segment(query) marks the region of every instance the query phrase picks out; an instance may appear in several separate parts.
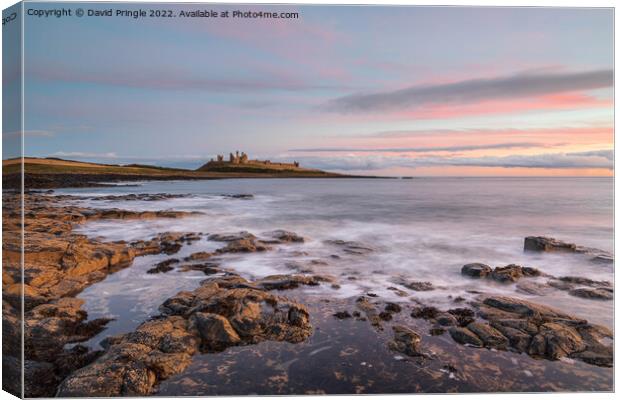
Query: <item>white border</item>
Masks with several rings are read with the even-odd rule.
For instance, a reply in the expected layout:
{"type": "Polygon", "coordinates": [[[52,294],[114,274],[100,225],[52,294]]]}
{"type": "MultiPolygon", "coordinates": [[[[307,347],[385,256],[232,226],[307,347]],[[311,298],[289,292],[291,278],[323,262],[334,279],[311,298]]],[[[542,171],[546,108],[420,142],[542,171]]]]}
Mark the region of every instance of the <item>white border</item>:
{"type": "MultiPolygon", "coordinates": [[[[598,7],[614,8],[614,23],[615,21],[615,2],[611,0],[511,0],[496,1],[490,0],[425,0],[421,1],[403,0],[377,1],[353,0],[339,0],[335,1],[325,0],[304,1],[292,0],[285,1],[279,0],[262,1],[252,0],[204,1],[184,2],[180,1],[152,0],[135,0],[130,3],[234,3],[305,4],[380,5],[468,6],[498,7],[585,7],[589,8],[598,7]]],[[[525,394],[521,393],[499,394],[492,393],[488,394],[458,394],[469,399],[479,396],[492,399],[531,399],[542,396],[558,399],[582,400],[586,395],[588,400],[610,399],[616,396],[612,393],[567,393],[525,394]]],[[[445,399],[454,398],[452,394],[421,394],[417,395],[368,395],[363,398],[382,399],[388,399],[395,396],[419,399],[445,399]]],[[[13,0],[0,0],[2,10],[18,2],[13,0]]],[[[614,28],[614,66],[618,56],[615,51],[618,37],[618,32],[614,28]]],[[[620,201],[617,195],[616,187],[614,185],[614,211],[618,208],[620,201]]],[[[22,128],[24,128],[24,122],[23,73],[22,76],[22,128]]],[[[0,400],[15,398],[5,392],[0,392],[0,400]]],[[[614,383],[618,383],[619,373],[619,368],[614,368],[614,383]]],[[[359,399],[361,396],[343,395],[338,399],[359,399]]],[[[303,399],[317,400],[325,396],[303,396],[303,399]]],[[[614,212],[614,233],[620,219],[614,212]]],[[[614,241],[615,254],[619,254],[620,247],[617,241],[614,241]]],[[[262,399],[277,399],[283,396],[261,396],[262,399]]],[[[615,314],[615,332],[618,332],[617,308],[615,314]]],[[[68,0],[61,3],[82,3],[82,1],[68,0]]],[[[250,396],[242,397],[226,397],[226,399],[245,399],[250,396]]],[[[154,397],[158,399],[178,399],[174,397],[154,397]]],[[[108,1],[112,3],[129,3],[118,1],[108,1]]],[[[22,137],[22,153],[25,144],[22,137]]],[[[614,102],[615,111],[619,106],[614,102]]],[[[23,56],[22,58],[22,72],[23,70],[23,56]]],[[[615,99],[615,86],[614,88],[614,101],[615,99]]],[[[37,2],[27,0],[25,2],[37,2]]],[[[614,159],[614,165],[618,165],[614,159]]],[[[0,66],[2,60],[0,55],[0,66]]],[[[0,99],[0,108],[2,103],[0,99]]],[[[614,281],[616,277],[614,273],[614,281]]]]}

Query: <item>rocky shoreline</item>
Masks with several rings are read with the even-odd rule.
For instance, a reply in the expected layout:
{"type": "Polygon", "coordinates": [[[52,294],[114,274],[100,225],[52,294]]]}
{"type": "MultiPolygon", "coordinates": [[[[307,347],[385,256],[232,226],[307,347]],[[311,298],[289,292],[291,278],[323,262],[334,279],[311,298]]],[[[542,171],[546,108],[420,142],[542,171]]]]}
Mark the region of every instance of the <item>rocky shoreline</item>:
{"type": "MultiPolygon", "coordinates": [[[[233,347],[257,345],[264,342],[302,344],[317,334],[315,310],[329,311],[333,323],[352,321],[367,324],[378,336],[376,346],[415,363],[448,363],[429,350],[436,339],[442,338],[445,347],[461,346],[524,355],[533,360],[575,360],[604,370],[613,367],[613,331],[563,311],[517,298],[478,293],[475,300],[453,299],[454,307],[442,310],[409,297],[409,293],[397,287],[388,288],[402,298],[402,302],[387,301],[372,293],[353,299],[334,311],[328,299],[317,304],[302,293],[302,288],[324,285],[338,291],[342,283],[332,276],[312,272],[312,268],[294,265],[294,273],[268,276],[250,281],[222,264],[220,258],[225,255],[276,251],[280,245],[303,244],[307,239],[293,232],[277,230],[256,235],[249,232],[222,233],[184,232],[163,232],[151,237],[130,242],[98,240],[74,233],[75,226],[92,221],[190,218],[200,214],[177,211],[132,211],[117,209],[90,209],[66,203],[71,197],[32,193],[25,197],[24,299],[26,397],[154,395],[162,382],[183,373],[198,355],[217,354],[233,347]],[[158,313],[131,332],[105,338],[102,350],[93,350],[80,343],[100,333],[111,320],[104,318],[89,320],[82,301],[75,297],[84,289],[118,270],[130,267],[136,257],[155,254],[169,255],[146,272],[153,274],[164,274],[174,269],[181,271],[201,271],[206,277],[195,290],[179,292],[162,303],[158,313]],[[220,245],[216,250],[195,252],[186,257],[175,256],[183,247],[205,238],[220,245]]],[[[3,294],[3,331],[9,345],[5,347],[4,370],[16,364],[19,356],[20,300],[22,294],[20,264],[19,196],[4,193],[3,202],[3,294]]],[[[464,264],[461,273],[467,279],[491,280],[500,284],[513,283],[524,293],[541,293],[560,289],[574,296],[598,302],[613,299],[612,283],[573,276],[551,276],[535,268],[516,265],[495,268],[479,263],[464,264]],[[533,277],[547,279],[546,283],[529,281],[533,277]]],[[[584,248],[543,237],[527,237],[524,246],[525,251],[565,251],[591,255],[600,262],[613,262],[612,256],[599,250],[584,248]]],[[[343,240],[332,240],[324,244],[335,249],[332,261],[343,255],[361,257],[375,251],[370,245],[343,240]]],[[[433,291],[433,284],[404,278],[398,285],[414,292],[433,291]]],[[[108,200],[163,200],[167,194],[108,196],[108,200]]]]}

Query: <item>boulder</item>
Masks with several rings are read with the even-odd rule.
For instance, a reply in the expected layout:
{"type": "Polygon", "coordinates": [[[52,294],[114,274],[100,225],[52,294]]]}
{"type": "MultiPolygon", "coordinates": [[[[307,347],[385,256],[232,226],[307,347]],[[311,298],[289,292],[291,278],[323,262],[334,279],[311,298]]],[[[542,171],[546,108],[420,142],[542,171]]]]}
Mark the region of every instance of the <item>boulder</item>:
{"type": "Polygon", "coordinates": [[[515,282],[524,276],[523,271],[521,266],[513,264],[511,264],[504,267],[497,267],[492,271],[491,276],[493,279],[499,282],[515,282]]]}
{"type": "Polygon", "coordinates": [[[159,263],[154,267],[146,271],[150,274],[159,273],[163,273],[168,272],[174,269],[175,268],[171,266],[179,262],[179,260],[177,259],[173,258],[171,259],[165,260],[159,263]]]}
{"type": "Polygon", "coordinates": [[[568,292],[572,296],[584,298],[588,299],[601,300],[613,300],[613,289],[609,288],[576,288],[578,289],[573,289],[568,292]]]}
{"type": "Polygon", "coordinates": [[[392,327],[394,336],[392,341],[390,341],[388,345],[390,349],[411,356],[417,356],[421,355],[420,350],[420,346],[421,338],[419,334],[407,327],[398,325],[392,327]]]}
{"type": "Polygon", "coordinates": [[[450,336],[458,343],[478,347],[482,347],[483,343],[478,336],[468,329],[461,327],[450,327],[449,332],[450,336]]]}
{"type": "Polygon", "coordinates": [[[203,349],[216,350],[222,350],[240,343],[241,339],[228,320],[223,316],[216,314],[198,312],[192,315],[191,324],[198,332],[202,340],[203,349]]]}
{"type": "Polygon", "coordinates": [[[475,334],[484,344],[487,347],[499,349],[505,349],[508,347],[509,341],[502,333],[486,323],[477,322],[473,322],[467,325],[467,329],[475,334]]]}
{"type": "Polygon", "coordinates": [[[539,236],[530,236],[525,238],[524,243],[524,251],[548,252],[553,251],[558,251],[575,252],[577,246],[575,244],[563,242],[556,239],[547,237],[539,236]]]}
{"type": "Polygon", "coordinates": [[[284,230],[276,230],[271,232],[266,233],[264,234],[270,238],[269,240],[264,240],[265,243],[273,244],[290,243],[302,243],[306,240],[301,236],[293,232],[288,231],[284,230]]]}
{"type": "Polygon", "coordinates": [[[491,273],[492,269],[488,265],[480,263],[471,263],[463,266],[461,270],[461,274],[467,276],[474,278],[481,278],[485,277],[491,273]]]}
{"type": "Polygon", "coordinates": [[[425,282],[413,281],[409,282],[406,282],[402,285],[409,289],[416,291],[431,291],[435,289],[432,283],[430,282],[425,282]]]}

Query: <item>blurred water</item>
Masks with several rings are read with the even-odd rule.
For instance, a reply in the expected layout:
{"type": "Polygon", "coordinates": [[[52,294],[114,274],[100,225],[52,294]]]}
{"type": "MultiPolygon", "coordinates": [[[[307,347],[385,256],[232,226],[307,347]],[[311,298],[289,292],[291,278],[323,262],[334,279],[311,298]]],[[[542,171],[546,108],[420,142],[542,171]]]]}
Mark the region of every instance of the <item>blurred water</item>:
{"type": "MultiPolygon", "coordinates": [[[[147,239],[159,232],[180,231],[219,233],[246,230],[258,235],[278,228],[293,231],[309,239],[305,244],[280,246],[271,252],[224,256],[224,264],[251,278],[277,273],[291,273],[291,264],[338,277],[342,287],[338,291],[328,286],[306,288],[307,293],[325,297],[348,297],[371,291],[383,297],[403,301],[387,287],[394,286],[406,290],[417,299],[439,305],[448,304],[450,296],[474,297],[470,290],[507,294],[557,306],[593,321],[611,326],[614,302],[586,300],[568,296],[567,292],[557,291],[543,297],[526,295],[516,291],[515,286],[468,279],[460,275],[461,265],[479,261],[495,267],[514,263],[538,268],[547,273],[558,276],[573,275],[613,281],[613,266],[592,263],[588,257],[573,254],[523,253],[523,238],[530,235],[544,235],[613,252],[613,180],[609,178],[423,178],[410,180],[382,179],[283,179],[145,182],[138,186],[89,189],[66,189],[58,192],[87,196],[136,193],[156,193],[191,194],[190,197],[157,201],[110,201],[86,200],[78,202],[91,207],[155,210],[167,209],[201,211],[205,215],[173,220],[115,221],[92,222],[80,227],[79,232],[112,240],[147,239]],[[376,250],[363,256],[343,253],[338,247],[324,243],[328,238],[362,242],[376,250]],[[397,284],[399,278],[433,283],[439,289],[427,292],[413,292],[397,284]],[[224,194],[254,194],[250,200],[228,198],[224,194]],[[319,265],[311,260],[323,260],[327,265],[319,265]]],[[[146,274],[146,269],[165,257],[153,256],[87,289],[80,297],[86,299],[90,317],[110,314],[112,298],[116,304],[114,315],[122,319],[132,309],[128,319],[139,320],[154,312],[161,302],[178,291],[196,286],[200,280],[186,273],[146,274]],[[134,296],[127,285],[144,286],[144,292],[134,296]]],[[[188,252],[214,249],[215,243],[204,240],[182,250],[188,252]]]]}

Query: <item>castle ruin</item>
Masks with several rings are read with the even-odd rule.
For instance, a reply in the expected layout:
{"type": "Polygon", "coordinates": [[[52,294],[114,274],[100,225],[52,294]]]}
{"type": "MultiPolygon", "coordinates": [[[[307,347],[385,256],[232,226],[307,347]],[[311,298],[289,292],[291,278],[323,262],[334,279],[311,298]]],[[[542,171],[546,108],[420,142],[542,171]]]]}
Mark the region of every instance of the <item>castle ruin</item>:
{"type": "Polygon", "coordinates": [[[295,161],[292,163],[271,162],[270,160],[251,160],[245,152],[236,151],[235,153],[230,152],[227,162],[224,156],[218,154],[216,159],[211,159],[206,165],[206,167],[220,167],[232,165],[246,165],[252,167],[267,167],[277,169],[295,169],[300,168],[299,162],[295,161]]]}

